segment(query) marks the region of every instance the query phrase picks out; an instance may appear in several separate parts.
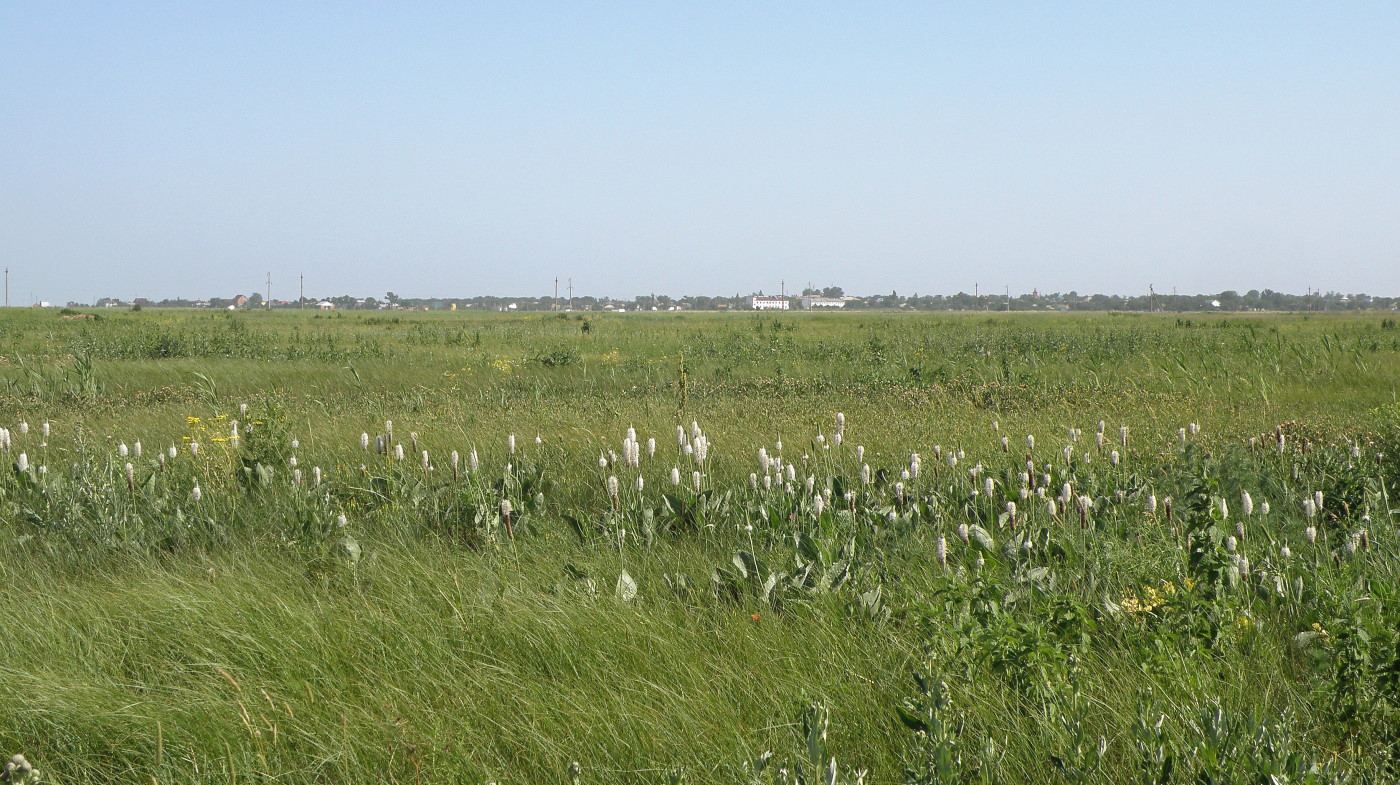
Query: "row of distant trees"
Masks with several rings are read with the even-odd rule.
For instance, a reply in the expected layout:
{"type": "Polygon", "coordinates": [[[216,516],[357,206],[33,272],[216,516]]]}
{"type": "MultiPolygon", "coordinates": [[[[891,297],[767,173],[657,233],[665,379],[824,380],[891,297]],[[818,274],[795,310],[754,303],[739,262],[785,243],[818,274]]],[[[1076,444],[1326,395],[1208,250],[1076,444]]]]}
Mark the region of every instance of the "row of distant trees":
{"type": "MultiPolygon", "coordinates": [[[[897,292],[849,298],[841,287],[806,288],[801,295],[845,299],[847,309],[888,309],[934,311],[1025,311],[1048,310],[1096,311],[1302,311],[1395,310],[1400,307],[1400,297],[1374,297],[1366,294],[1324,293],[1291,294],[1265,289],[1241,293],[1231,290],[1213,294],[1154,294],[1131,296],[1096,294],[1082,295],[1075,291],[1048,294],[1034,293],[1011,296],[967,293],[903,296],[897,292]]],[[[380,310],[388,308],[435,309],[451,308],[483,310],[604,310],[610,308],[632,310],[742,310],[750,307],[749,295],[718,296],[702,295],[673,296],[648,294],[626,299],[580,295],[573,298],[480,296],[461,298],[404,298],[391,291],[381,298],[344,295],[326,298],[339,310],[380,310]]],[[[225,308],[238,303],[237,298],[210,298],[205,301],[170,299],[155,301],[138,298],[131,303],[104,297],[97,305],[140,305],[144,307],[198,307],[225,308]]],[[[314,308],[322,299],[308,298],[304,301],[273,301],[274,309],[314,308]]],[[[263,296],[253,292],[240,307],[264,308],[263,296]]]]}

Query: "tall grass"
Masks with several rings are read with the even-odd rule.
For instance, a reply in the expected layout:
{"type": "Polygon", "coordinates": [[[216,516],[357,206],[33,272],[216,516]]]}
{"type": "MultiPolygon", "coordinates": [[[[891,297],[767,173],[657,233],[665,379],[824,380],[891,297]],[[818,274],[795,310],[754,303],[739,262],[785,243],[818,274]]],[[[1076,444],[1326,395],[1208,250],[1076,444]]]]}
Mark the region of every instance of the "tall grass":
{"type": "Polygon", "coordinates": [[[1399,349],[1363,317],[1218,319],[1188,325],[1166,317],[646,316],[575,318],[432,314],[330,319],[288,314],[140,313],[79,324],[6,313],[0,327],[15,349],[0,381],[12,446],[0,453],[0,612],[12,622],[0,641],[0,750],[23,753],[55,781],[568,782],[573,761],[583,782],[814,782],[817,769],[868,782],[1393,780],[1400,695],[1395,504],[1400,428],[1393,383],[1399,349]],[[621,454],[627,427],[658,445],[633,468],[621,454]],[[694,420],[712,445],[706,462],[695,459],[694,420]],[[385,453],[360,449],[360,434],[386,436],[385,453]],[[1242,491],[1273,509],[1241,513],[1242,491]],[[151,334],[166,338],[170,357],[152,355],[151,334]],[[1319,491],[1324,505],[1310,518],[1302,502],[1319,491]],[[1068,483],[1072,498],[1046,508],[1068,483]]]}

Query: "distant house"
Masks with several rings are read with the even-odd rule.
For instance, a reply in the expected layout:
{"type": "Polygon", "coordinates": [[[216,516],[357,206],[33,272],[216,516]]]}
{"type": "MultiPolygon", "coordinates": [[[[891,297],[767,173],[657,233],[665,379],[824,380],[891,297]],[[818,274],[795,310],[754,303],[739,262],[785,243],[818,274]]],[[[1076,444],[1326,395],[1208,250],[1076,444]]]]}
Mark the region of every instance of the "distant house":
{"type": "Polygon", "coordinates": [[[334,310],[336,306],[332,301],[324,300],[317,303],[317,308],[320,310],[334,310]]]}
{"type": "Polygon", "coordinates": [[[804,296],[799,299],[800,307],[805,310],[832,308],[844,308],[846,304],[845,298],[833,298],[818,296],[804,296]]]}
{"type": "Polygon", "coordinates": [[[786,297],[774,296],[755,295],[750,298],[750,307],[755,310],[789,310],[789,301],[786,297]]]}
{"type": "Polygon", "coordinates": [[[234,298],[233,303],[234,307],[240,308],[247,305],[249,298],[245,295],[239,294],[234,298]]]}

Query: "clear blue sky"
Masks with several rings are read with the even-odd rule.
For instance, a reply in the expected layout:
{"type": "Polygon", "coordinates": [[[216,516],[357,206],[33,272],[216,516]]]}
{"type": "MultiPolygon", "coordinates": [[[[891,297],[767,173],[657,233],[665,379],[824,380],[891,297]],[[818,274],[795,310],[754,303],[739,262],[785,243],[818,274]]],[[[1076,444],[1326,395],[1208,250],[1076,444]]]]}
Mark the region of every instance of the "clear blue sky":
{"type": "Polygon", "coordinates": [[[839,284],[850,293],[1032,290],[1125,293],[1266,288],[1400,294],[1400,2],[896,2],[78,3],[56,1],[0,4],[0,264],[10,267],[11,303],[111,297],[207,297],[259,290],[271,271],[274,297],[291,299],[304,272],[308,295],[542,295],[570,276],[579,295],[728,294],[839,284]]]}

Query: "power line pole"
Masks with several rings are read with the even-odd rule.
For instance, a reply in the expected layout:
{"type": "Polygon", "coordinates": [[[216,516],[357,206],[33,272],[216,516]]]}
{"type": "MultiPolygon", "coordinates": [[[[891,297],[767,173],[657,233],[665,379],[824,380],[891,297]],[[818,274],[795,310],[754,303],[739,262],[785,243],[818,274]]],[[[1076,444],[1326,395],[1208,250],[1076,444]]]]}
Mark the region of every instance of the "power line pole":
{"type": "Polygon", "coordinates": [[[554,279],[554,290],[552,306],[552,310],[558,310],[559,300],[558,292],[559,288],[559,280],[557,276],[554,279]]]}
{"type": "Polygon", "coordinates": [[[7,266],[4,271],[4,305],[7,309],[9,306],[9,269],[7,266]]]}
{"type": "Polygon", "coordinates": [[[299,277],[299,310],[304,309],[305,298],[304,295],[304,272],[299,277]]]}
{"type": "Polygon", "coordinates": [[[568,298],[569,302],[568,305],[570,311],[574,310],[573,309],[573,296],[572,292],[573,290],[572,281],[571,277],[567,279],[568,298]]]}
{"type": "Polygon", "coordinates": [[[266,275],[266,288],[265,308],[270,310],[271,306],[270,290],[271,280],[270,271],[266,275]]]}

